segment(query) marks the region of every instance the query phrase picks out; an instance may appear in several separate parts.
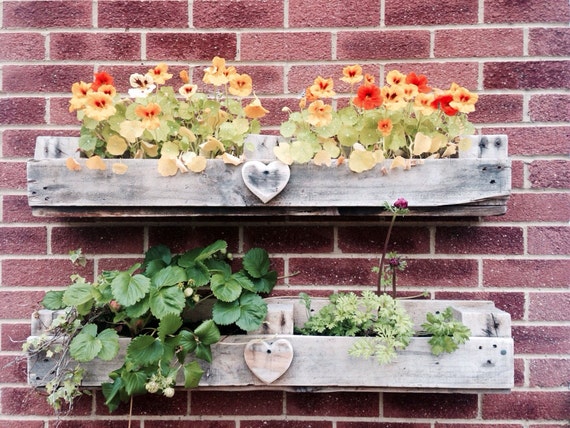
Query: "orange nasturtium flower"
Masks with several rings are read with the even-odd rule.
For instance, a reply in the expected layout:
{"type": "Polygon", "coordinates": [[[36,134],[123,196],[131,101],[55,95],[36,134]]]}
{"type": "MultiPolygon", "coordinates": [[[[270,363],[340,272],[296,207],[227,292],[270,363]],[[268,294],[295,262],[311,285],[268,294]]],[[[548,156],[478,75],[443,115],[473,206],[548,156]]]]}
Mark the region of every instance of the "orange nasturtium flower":
{"type": "Polygon", "coordinates": [[[414,108],[419,111],[426,116],[432,114],[437,110],[432,105],[434,99],[434,95],[430,93],[429,94],[423,93],[419,93],[414,100],[414,108]]]}
{"type": "Polygon", "coordinates": [[[100,72],[96,73],[94,76],[94,80],[91,86],[92,91],[97,91],[101,85],[113,85],[113,78],[107,72],[103,71],[100,72]]]}
{"type": "Polygon", "coordinates": [[[246,116],[251,119],[260,118],[266,115],[269,111],[267,110],[261,105],[261,101],[256,97],[250,104],[244,107],[244,112],[246,116]]]}
{"type": "Polygon", "coordinates": [[[365,84],[373,84],[375,83],[375,79],[373,75],[366,73],[364,79],[365,84]]]}
{"type": "Polygon", "coordinates": [[[351,66],[347,66],[343,68],[343,76],[340,80],[352,85],[353,84],[358,83],[363,80],[362,67],[359,65],[353,65],[351,66]]]}
{"type": "Polygon", "coordinates": [[[478,99],[478,95],[460,86],[455,83],[451,85],[450,91],[453,96],[453,101],[449,103],[451,107],[463,113],[469,113],[475,111],[475,104],[478,99]]]}
{"type": "Polygon", "coordinates": [[[393,111],[403,109],[407,104],[407,103],[404,97],[405,94],[402,86],[395,85],[393,86],[384,86],[382,89],[382,95],[384,100],[384,104],[388,110],[392,110],[393,111]]]}
{"type": "Polygon", "coordinates": [[[179,75],[183,83],[186,84],[190,83],[190,80],[189,75],[187,70],[183,70],[181,71],[180,71],[179,75]]]}
{"type": "Polygon", "coordinates": [[[319,98],[328,98],[332,97],[336,94],[333,89],[334,83],[332,78],[325,79],[319,76],[314,80],[314,82],[310,89],[313,94],[319,98]]]}
{"type": "Polygon", "coordinates": [[[432,101],[431,106],[436,109],[439,108],[446,114],[449,116],[455,115],[458,111],[449,104],[453,101],[453,94],[445,92],[435,96],[434,100],[432,101]]]}
{"type": "Polygon", "coordinates": [[[238,74],[236,73],[231,79],[229,83],[229,87],[228,91],[235,96],[246,97],[250,95],[252,91],[253,86],[252,85],[252,80],[250,76],[246,74],[238,74]]]}
{"type": "Polygon", "coordinates": [[[391,85],[400,85],[404,84],[407,76],[397,70],[392,70],[387,74],[386,79],[387,83],[391,85]]]}
{"type": "Polygon", "coordinates": [[[84,108],[87,100],[87,95],[91,89],[91,83],[87,83],[82,81],[72,84],[72,97],[70,101],[69,111],[72,112],[76,110],[84,108]]]}
{"type": "Polygon", "coordinates": [[[166,80],[169,80],[173,75],[168,72],[168,65],[165,63],[160,63],[153,68],[149,70],[147,74],[151,76],[155,84],[165,84],[166,80]]]}
{"type": "Polygon", "coordinates": [[[380,88],[373,84],[364,84],[359,87],[357,93],[356,97],[354,97],[353,102],[356,106],[367,110],[375,108],[381,106],[383,102],[383,99],[380,88]]]}
{"type": "Polygon", "coordinates": [[[87,98],[84,111],[86,116],[92,119],[99,121],[106,120],[116,112],[116,108],[113,104],[113,98],[105,93],[101,92],[90,92],[87,96],[87,98]]]}
{"type": "Polygon", "coordinates": [[[322,100],[318,100],[311,103],[308,108],[309,116],[308,114],[307,121],[308,123],[314,126],[319,127],[325,126],[331,123],[332,119],[332,106],[325,104],[322,100]]]}
{"type": "Polygon", "coordinates": [[[389,136],[392,131],[393,127],[393,126],[392,122],[390,118],[386,118],[378,121],[378,125],[377,126],[378,130],[382,133],[383,136],[389,136]]]}
{"type": "Polygon", "coordinates": [[[427,85],[428,81],[427,77],[424,75],[417,75],[413,72],[411,72],[406,76],[405,83],[410,84],[416,85],[418,89],[418,92],[423,93],[428,93],[433,89],[427,85]]]}
{"type": "Polygon", "coordinates": [[[144,127],[148,130],[154,130],[160,126],[160,120],[158,116],[161,112],[161,108],[158,104],[154,103],[150,103],[145,106],[142,105],[136,106],[135,113],[137,116],[142,118],[142,123],[144,127]]]}
{"type": "Polygon", "coordinates": [[[97,92],[103,93],[108,95],[112,97],[113,98],[116,94],[116,90],[114,86],[113,85],[105,84],[106,85],[102,85],[99,87],[97,92]]]}
{"type": "Polygon", "coordinates": [[[217,56],[215,56],[212,61],[212,65],[204,70],[205,71],[203,79],[204,83],[211,84],[215,86],[221,86],[227,84],[229,80],[226,74],[225,59],[217,56]]]}

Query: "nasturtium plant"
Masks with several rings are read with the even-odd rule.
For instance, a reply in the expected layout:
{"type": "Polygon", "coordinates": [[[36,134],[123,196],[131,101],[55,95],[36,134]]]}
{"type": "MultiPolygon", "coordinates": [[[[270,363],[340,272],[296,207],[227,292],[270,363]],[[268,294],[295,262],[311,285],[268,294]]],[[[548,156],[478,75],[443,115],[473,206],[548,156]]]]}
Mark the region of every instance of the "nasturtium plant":
{"type": "Polygon", "coordinates": [[[236,270],[225,241],[219,240],[208,246],[193,249],[180,254],[172,254],[168,247],[161,245],[148,249],[142,263],[137,263],[123,271],[104,271],[91,283],[76,274],[72,277],[73,283],[64,290],[47,292],[41,303],[44,307],[61,313],[44,337],[25,347],[28,352],[45,352],[52,356],[69,353],[72,361],[49,382],[48,400],[56,410],[78,397],[83,371],[80,366],[96,359],[111,360],[117,357],[120,346],[120,337],[131,338],[122,366],[109,374],[109,381],[101,385],[105,401],[111,412],[122,402],[142,393],[159,393],[172,397],[177,379],[181,378],[186,387],[197,387],[203,372],[200,361],[212,362],[211,346],[221,339],[221,328],[243,331],[255,330],[260,327],[267,313],[267,305],[261,295],[271,292],[277,280],[277,273],[271,269],[267,251],[254,247],[243,255],[241,268],[236,270]],[[214,302],[210,310],[201,309],[209,299],[214,302]],[[201,312],[198,318],[190,316],[195,311],[201,312]]]}

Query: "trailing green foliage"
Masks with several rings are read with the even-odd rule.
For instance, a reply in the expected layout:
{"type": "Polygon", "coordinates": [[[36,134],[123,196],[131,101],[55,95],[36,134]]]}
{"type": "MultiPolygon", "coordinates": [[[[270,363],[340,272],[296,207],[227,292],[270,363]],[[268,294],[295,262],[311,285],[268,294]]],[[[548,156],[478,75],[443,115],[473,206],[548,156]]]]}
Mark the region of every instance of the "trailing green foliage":
{"type": "Polygon", "coordinates": [[[422,324],[422,328],[428,333],[432,335],[429,341],[433,355],[438,355],[445,353],[451,353],[455,351],[459,345],[464,343],[468,340],[471,333],[469,328],[460,322],[453,319],[452,309],[449,307],[444,311],[436,314],[428,313],[426,315],[427,322],[422,324]]]}
{"type": "Polygon", "coordinates": [[[244,255],[241,269],[235,272],[229,262],[226,242],[219,240],[204,248],[197,248],[175,256],[166,246],[155,246],[147,252],[143,263],[138,263],[123,271],[103,271],[92,284],[77,276],[72,276],[73,283],[63,291],[48,291],[42,302],[44,307],[61,313],[45,336],[26,346],[27,352],[48,352],[50,357],[59,352],[62,357],[68,354],[78,365],[71,369],[64,369],[49,383],[48,400],[55,409],[60,409],[65,402],[70,403],[78,394],[83,372],[80,365],[94,359],[113,360],[119,353],[119,336],[131,337],[122,366],[108,375],[111,381],[102,385],[105,402],[111,412],[134,395],[150,392],[173,396],[177,376],[183,376],[185,387],[197,387],[203,371],[197,360],[212,361],[210,346],[220,340],[219,326],[234,325],[245,331],[258,329],[267,314],[267,305],[259,294],[270,292],[277,281],[277,273],[271,269],[267,251],[257,248],[252,249],[244,255]],[[214,300],[211,318],[191,323],[188,315],[206,300],[214,300]],[[61,343],[55,347],[54,337],[60,338],[61,343]]]}

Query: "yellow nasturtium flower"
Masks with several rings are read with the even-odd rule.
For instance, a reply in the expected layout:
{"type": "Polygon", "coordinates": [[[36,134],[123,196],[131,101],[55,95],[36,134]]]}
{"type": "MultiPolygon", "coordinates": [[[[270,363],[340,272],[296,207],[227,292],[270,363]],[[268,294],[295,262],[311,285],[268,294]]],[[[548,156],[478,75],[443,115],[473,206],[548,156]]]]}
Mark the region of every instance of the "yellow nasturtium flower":
{"type": "Polygon", "coordinates": [[[310,92],[315,96],[319,98],[330,98],[335,96],[334,87],[334,82],[332,78],[325,79],[319,75],[314,81],[313,85],[310,86],[310,92]]]}
{"type": "Polygon", "coordinates": [[[150,103],[145,106],[140,105],[135,108],[135,113],[137,116],[142,118],[142,123],[146,130],[154,130],[160,126],[160,120],[158,116],[161,112],[161,106],[155,103],[150,103]]]}
{"type": "Polygon", "coordinates": [[[244,108],[244,112],[246,116],[251,119],[260,118],[266,115],[269,111],[264,108],[261,104],[261,101],[256,97],[251,103],[244,108]]]}
{"type": "Polygon", "coordinates": [[[332,106],[325,104],[322,100],[318,100],[311,103],[308,108],[308,113],[307,122],[312,125],[318,127],[326,126],[332,122],[332,106]]]}
{"type": "Polygon", "coordinates": [[[229,93],[235,96],[246,97],[250,95],[253,89],[252,80],[250,76],[246,74],[238,74],[236,73],[231,79],[229,83],[229,93]]]}
{"type": "Polygon", "coordinates": [[[147,75],[150,75],[156,84],[165,84],[166,80],[169,80],[173,75],[168,72],[168,65],[165,63],[159,63],[158,65],[148,71],[147,75]]]}
{"type": "Polygon", "coordinates": [[[72,112],[84,108],[87,100],[87,96],[91,88],[91,83],[87,83],[82,81],[72,84],[72,97],[70,101],[69,111],[72,112]]]}
{"type": "Polygon", "coordinates": [[[204,83],[211,84],[215,86],[221,86],[227,84],[229,80],[226,73],[225,59],[217,56],[213,58],[211,66],[205,69],[205,73],[203,79],[204,83]]]}
{"type": "Polygon", "coordinates": [[[343,67],[343,76],[339,79],[351,85],[357,83],[363,80],[364,77],[362,73],[362,67],[359,65],[354,65],[350,66],[343,67]]]}
{"type": "Polygon", "coordinates": [[[112,116],[116,112],[116,108],[113,104],[113,98],[105,93],[99,92],[91,92],[87,94],[86,104],[84,110],[86,116],[90,118],[98,121],[102,121],[107,119],[112,116]]]}

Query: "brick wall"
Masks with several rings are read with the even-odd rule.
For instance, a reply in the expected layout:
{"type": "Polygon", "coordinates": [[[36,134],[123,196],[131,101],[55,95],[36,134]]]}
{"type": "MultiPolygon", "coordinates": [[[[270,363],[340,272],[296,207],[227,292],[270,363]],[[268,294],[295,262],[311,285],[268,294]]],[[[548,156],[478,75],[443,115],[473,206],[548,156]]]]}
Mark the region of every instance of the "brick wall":
{"type": "MultiPolygon", "coordinates": [[[[479,109],[471,117],[481,133],[507,133],[513,162],[513,192],[506,215],[492,218],[404,219],[396,228],[394,246],[409,259],[409,269],[399,282],[406,292],[428,291],[433,298],[490,299],[512,314],[516,356],[515,390],[510,394],[349,393],[303,394],[277,392],[177,392],[173,398],[143,397],[135,401],[133,427],[293,427],[354,428],[358,427],[439,428],[463,427],[554,428],[568,425],[570,417],[570,190],[570,7],[567,0],[356,0],[178,0],[164,1],[80,0],[58,1],[0,0],[0,368],[0,427],[54,427],[56,419],[42,396],[27,387],[19,349],[29,333],[29,318],[47,288],[66,285],[72,270],[65,253],[81,246],[89,261],[80,273],[91,279],[100,269],[130,266],[151,244],[164,243],[177,250],[223,238],[237,253],[254,245],[268,248],[280,273],[301,272],[283,281],[279,287],[290,292],[362,289],[375,283],[369,268],[378,255],[386,228],[385,220],[332,218],[246,219],[189,218],[84,220],[32,217],[26,198],[26,160],[31,157],[37,135],[77,135],[78,126],[66,106],[72,82],[89,79],[94,71],[106,68],[124,88],[130,74],[165,60],[176,71],[190,64],[202,67],[218,54],[253,76],[256,90],[272,114],[263,120],[265,131],[274,133],[283,117],[281,110],[318,73],[337,74],[343,65],[360,62],[381,81],[387,69],[427,73],[434,85],[447,86],[452,79],[480,93],[479,109]]],[[[126,427],[126,406],[109,416],[97,391],[92,397],[83,397],[60,427],[126,427]]]]}

